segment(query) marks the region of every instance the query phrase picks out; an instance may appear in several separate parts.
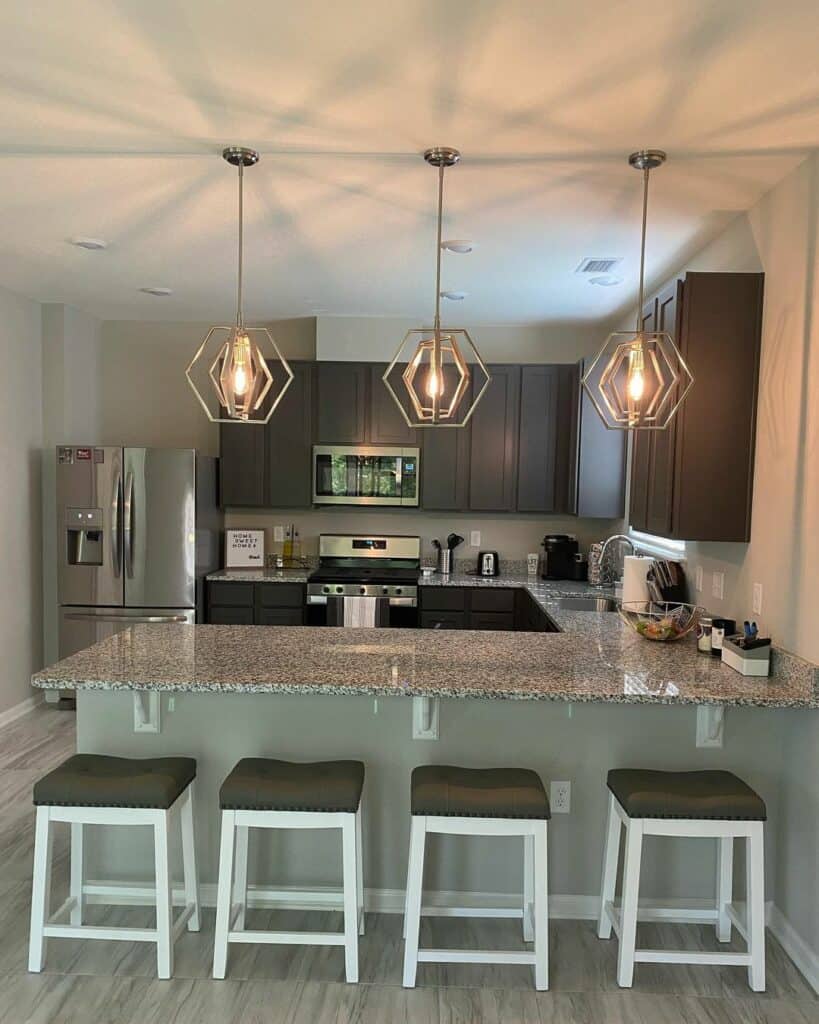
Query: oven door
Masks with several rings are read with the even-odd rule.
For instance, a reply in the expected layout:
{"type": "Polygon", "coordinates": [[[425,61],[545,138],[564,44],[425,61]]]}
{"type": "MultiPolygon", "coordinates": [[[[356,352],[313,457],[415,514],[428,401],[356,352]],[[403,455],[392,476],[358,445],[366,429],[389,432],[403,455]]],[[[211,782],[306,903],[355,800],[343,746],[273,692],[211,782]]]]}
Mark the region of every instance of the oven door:
{"type": "Polygon", "coordinates": [[[313,503],[319,505],[330,504],[384,506],[418,506],[419,449],[367,446],[313,446],[313,503]]]}

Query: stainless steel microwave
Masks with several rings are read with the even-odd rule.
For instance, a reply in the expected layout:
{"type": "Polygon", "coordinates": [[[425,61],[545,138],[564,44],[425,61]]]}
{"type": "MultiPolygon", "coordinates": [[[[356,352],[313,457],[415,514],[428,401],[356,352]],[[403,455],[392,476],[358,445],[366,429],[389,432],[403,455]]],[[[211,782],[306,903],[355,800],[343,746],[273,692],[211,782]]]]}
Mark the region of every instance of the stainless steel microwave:
{"type": "Polygon", "coordinates": [[[350,446],[319,446],[313,446],[313,504],[387,506],[419,506],[419,447],[391,447],[356,445],[350,446]]]}

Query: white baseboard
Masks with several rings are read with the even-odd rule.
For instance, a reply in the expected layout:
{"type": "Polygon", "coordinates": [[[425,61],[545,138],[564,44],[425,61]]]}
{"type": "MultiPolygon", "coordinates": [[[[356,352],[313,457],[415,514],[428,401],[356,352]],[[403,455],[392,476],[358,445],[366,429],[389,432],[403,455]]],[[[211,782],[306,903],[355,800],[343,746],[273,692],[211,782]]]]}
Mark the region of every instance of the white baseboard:
{"type": "Polygon", "coordinates": [[[781,945],[786,953],[816,992],[819,993],[819,954],[810,948],[777,906],[772,906],[769,916],[769,927],[771,932],[781,945]]]}
{"type": "Polygon", "coordinates": [[[0,728],[10,724],[29,713],[42,702],[42,695],[34,695],[25,699],[16,705],[0,713],[0,728]]]}

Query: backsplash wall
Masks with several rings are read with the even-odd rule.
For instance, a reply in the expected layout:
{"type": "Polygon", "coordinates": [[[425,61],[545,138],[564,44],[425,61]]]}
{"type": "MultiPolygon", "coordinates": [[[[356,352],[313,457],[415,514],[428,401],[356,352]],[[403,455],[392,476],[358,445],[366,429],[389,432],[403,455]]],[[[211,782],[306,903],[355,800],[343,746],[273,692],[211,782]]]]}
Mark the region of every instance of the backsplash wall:
{"type": "Polygon", "coordinates": [[[452,531],[465,537],[465,543],[458,548],[458,559],[477,558],[478,549],[470,546],[470,532],[477,529],[481,534],[480,550],[497,550],[502,560],[522,560],[528,553],[537,551],[544,535],[548,533],[568,533],[577,536],[582,551],[586,551],[590,543],[622,531],[623,520],[580,519],[558,516],[524,516],[508,513],[493,516],[474,513],[428,513],[396,509],[334,508],[306,510],[229,511],[224,519],[226,527],[265,529],[265,552],[274,552],[273,526],[294,523],[299,532],[304,555],[318,555],[318,536],[323,533],[374,533],[420,535],[422,542],[422,555],[426,558],[434,557],[432,538],[444,540],[452,531]]]}

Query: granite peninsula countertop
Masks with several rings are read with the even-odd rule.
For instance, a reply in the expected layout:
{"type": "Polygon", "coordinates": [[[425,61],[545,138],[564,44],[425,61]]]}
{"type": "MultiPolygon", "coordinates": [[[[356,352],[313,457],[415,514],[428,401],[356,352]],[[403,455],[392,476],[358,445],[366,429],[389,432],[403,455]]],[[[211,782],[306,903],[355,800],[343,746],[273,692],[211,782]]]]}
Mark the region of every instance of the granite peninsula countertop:
{"type": "Polygon", "coordinates": [[[560,624],[562,633],[532,633],[489,631],[157,624],[137,624],[32,676],[32,684],[37,688],[186,691],[226,694],[257,693],[358,695],[590,702],[819,708],[816,666],[777,651],[771,678],[744,678],[711,656],[699,653],[693,638],[666,644],[649,642],[629,630],[615,613],[569,612],[559,608],[558,595],[552,590],[535,598],[560,624]]]}

